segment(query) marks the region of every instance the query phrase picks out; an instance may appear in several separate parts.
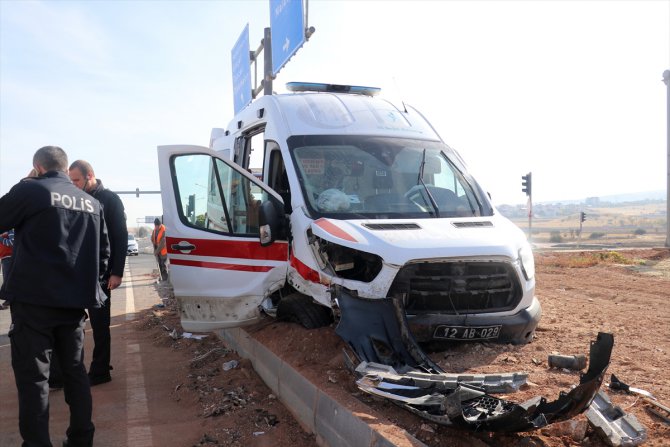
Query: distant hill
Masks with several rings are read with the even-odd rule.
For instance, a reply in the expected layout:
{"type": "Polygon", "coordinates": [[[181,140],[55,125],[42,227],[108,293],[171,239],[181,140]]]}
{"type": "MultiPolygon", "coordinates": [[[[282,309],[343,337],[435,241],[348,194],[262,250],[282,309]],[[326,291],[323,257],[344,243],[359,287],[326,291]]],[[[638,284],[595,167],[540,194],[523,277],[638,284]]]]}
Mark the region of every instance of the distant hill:
{"type": "Polygon", "coordinates": [[[665,190],[658,190],[656,191],[652,191],[632,193],[620,194],[615,195],[599,196],[599,200],[602,202],[618,203],[625,202],[630,202],[650,200],[664,200],[667,198],[665,190]]]}
{"type": "Polygon", "coordinates": [[[582,199],[560,200],[553,200],[536,202],[535,204],[575,204],[586,203],[597,199],[601,203],[615,203],[613,204],[628,202],[651,201],[666,200],[666,190],[657,190],[655,191],[651,191],[630,193],[626,193],[610,195],[586,197],[582,199]]]}
{"type": "MultiPolygon", "coordinates": [[[[667,197],[665,190],[650,191],[599,196],[586,197],[582,199],[556,200],[549,200],[534,202],[534,205],[553,205],[557,204],[566,205],[575,205],[584,204],[593,205],[596,203],[604,204],[608,203],[613,204],[617,204],[634,202],[657,201],[665,201],[667,197]]],[[[515,207],[525,207],[526,203],[513,205],[501,203],[495,203],[496,207],[500,208],[515,207]]]]}

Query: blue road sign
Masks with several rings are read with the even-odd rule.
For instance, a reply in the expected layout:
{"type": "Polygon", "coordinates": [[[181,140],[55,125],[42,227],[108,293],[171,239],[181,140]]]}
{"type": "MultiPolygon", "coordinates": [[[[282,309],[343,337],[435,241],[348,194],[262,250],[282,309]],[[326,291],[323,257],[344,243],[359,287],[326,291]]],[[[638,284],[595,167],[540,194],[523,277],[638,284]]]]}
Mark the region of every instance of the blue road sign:
{"type": "Polygon", "coordinates": [[[270,0],[270,18],[272,38],[272,75],[275,76],[294,54],[305,43],[305,33],[303,4],[303,0],[270,0]]]}
{"type": "Polygon", "coordinates": [[[249,25],[247,24],[241,34],[234,46],[231,52],[234,108],[235,115],[252,101],[251,72],[250,66],[249,33],[249,25]]]}

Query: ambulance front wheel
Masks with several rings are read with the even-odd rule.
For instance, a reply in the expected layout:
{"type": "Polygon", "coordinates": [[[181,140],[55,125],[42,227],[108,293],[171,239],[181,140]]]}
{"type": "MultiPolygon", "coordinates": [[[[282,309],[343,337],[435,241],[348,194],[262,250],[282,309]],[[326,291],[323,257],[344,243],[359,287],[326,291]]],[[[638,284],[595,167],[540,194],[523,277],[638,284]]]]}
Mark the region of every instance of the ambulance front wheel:
{"type": "Polygon", "coordinates": [[[294,293],[281,298],[277,307],[277,319],[297,323],[308,329],[314,329],[330,325],[333,321],[333,317],[331,309],[317,303],[310,297],[299,293],[294,293]]]}

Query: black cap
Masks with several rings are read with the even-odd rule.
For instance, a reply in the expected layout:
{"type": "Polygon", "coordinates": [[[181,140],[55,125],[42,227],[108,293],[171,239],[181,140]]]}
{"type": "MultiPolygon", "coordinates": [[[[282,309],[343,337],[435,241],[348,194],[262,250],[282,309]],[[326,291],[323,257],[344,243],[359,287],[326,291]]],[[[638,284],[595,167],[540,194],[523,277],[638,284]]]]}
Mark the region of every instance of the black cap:
{"type": "Polygon", "coordinates": [[[161,223],[161,221],[157,216],[154,221],[155,226],[156,225],[160,225],[161,223]]]}

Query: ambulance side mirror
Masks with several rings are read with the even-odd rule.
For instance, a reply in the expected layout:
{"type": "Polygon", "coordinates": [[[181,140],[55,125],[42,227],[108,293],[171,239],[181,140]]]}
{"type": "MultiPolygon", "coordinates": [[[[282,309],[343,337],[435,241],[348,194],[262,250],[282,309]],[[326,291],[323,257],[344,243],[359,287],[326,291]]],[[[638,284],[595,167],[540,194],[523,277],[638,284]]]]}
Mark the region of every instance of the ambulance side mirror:
{"type": "Polygon", "coordinates": [[[286,238],[284,221],[285,221],[283,204],[274,200],[267,200],[260,205],[259,212],[259,220],[260,242],[261,246],[266,246],[270,245],[277,240],[286,238]]]}

